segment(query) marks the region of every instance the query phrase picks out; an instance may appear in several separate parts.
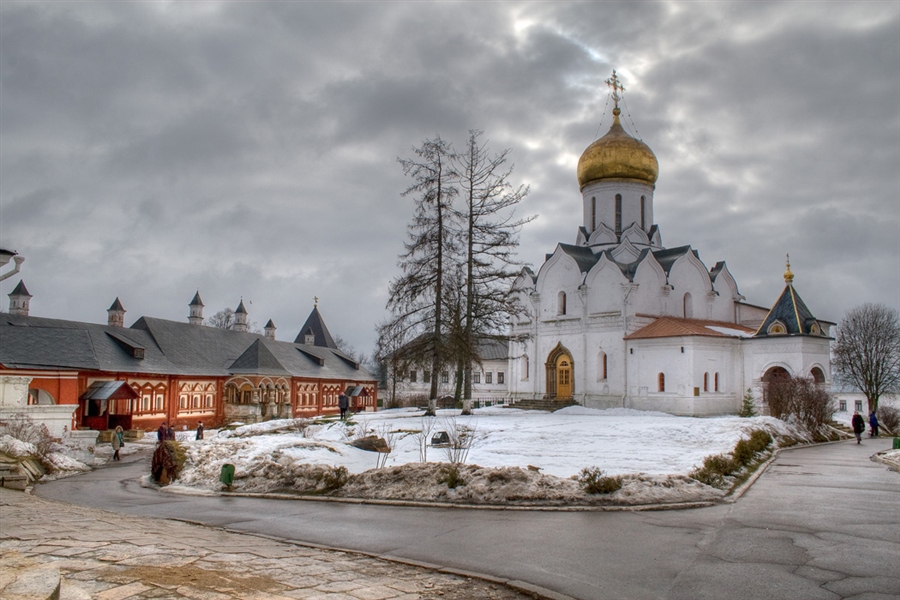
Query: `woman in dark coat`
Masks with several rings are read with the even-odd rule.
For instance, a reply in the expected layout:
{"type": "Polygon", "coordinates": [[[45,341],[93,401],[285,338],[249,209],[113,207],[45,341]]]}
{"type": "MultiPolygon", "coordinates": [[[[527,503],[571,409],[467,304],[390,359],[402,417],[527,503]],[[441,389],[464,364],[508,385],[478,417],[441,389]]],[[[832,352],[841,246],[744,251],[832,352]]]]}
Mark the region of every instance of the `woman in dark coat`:
{"type": "Polygon", "coordinates": [[[879,425],[877,417],[875,411],[872,411],[869,416],[869,422],[871,429],[870,433],[870,437],[879,437],[879,425]]]}
{"type": "Polygon", "coordinates": [[[865,422],[863,418],[858,411],[855,411],[851,422],[854,433],[857,439],[857,443],[860,444],[861,442],[861,436],[865,429],[865,422]]]}

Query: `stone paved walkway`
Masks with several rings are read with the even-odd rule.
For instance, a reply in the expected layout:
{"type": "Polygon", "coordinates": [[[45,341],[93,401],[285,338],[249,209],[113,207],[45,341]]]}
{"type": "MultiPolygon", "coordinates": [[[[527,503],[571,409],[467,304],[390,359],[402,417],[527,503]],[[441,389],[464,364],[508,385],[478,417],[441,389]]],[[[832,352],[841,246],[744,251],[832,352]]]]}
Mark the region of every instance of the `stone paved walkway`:
{"type": "Polygon", "coordinates": [[[45,500],[23,493],[0,488],[0,598],[14,598],[12,591],[18,574],[46,565],[58,568],[62,578],[61,598],[69,600],[87,598],[110,600],[156,598],[183,598],[213,600],[279,598],[330,600],[458,600],[476,598],[511,600],[530,598],[499,584],[386,561],[359,554],[299,546],[259,537],[172,521],[134,517],[45,500]]]}

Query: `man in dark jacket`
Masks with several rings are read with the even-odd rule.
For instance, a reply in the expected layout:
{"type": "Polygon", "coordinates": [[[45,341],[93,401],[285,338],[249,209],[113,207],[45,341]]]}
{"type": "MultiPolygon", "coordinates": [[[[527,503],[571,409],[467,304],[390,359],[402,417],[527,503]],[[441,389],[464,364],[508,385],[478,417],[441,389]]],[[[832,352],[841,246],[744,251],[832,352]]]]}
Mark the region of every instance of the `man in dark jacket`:
{"type": "Polygon", "coordinates": [[[869,416],[869,423],[871,428],[870,437],[879,437],[879,425],[877,417],[875,411],[872,411],[869,416]]]}
{"type": "Polygon", "coordinates": [[[347,411],[349,407],[349,397],[342,393],[339,397],[339,401],[338,405],[340,410],[340,418],[344,419],[347,411]]]}
{"type": "Polygon", "coordinates": [[[860,444],[861,442],[861,435],[865,429],[865,422],[863,418],[858,411],[855,411],[851,421],[852,427],[855,435],[857,439],[857,443],[860,444]]]}
{"type": "Polygon", "coordinates": [[[167,436],[167,431],[166,424],[167,423],[163,422],[158,429],[157,432],[158,441],[161,442],[165,440],[167,436]]]}

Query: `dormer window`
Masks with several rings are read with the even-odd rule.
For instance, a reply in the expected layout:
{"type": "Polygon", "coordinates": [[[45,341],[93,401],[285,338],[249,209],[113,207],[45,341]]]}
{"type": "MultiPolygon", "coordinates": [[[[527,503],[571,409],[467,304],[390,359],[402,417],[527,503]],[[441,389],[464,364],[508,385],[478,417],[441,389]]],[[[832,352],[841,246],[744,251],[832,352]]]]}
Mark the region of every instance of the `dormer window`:
{"type": "Polygon", "coordinates": [[[788,332],[784,324],[779,321],[774,321],[767,329],[767,335],[784,335],[788,332]]]}

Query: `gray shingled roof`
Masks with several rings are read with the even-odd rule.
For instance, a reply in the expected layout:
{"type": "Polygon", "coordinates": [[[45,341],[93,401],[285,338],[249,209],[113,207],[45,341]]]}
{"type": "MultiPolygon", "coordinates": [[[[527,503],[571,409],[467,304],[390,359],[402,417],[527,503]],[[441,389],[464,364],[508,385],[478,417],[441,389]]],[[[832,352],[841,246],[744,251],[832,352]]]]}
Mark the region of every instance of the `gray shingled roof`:
{"type": "Polygon", "coordinates": [[[305,342],[304,338],[307,332],[311,332],[315,337],[314,345],[316,346],[329,348],[337,350],[337,346],[327,328],[321,315],[316,307],[314,307],[308,318],[300,330],[300,332],[293,342],[301,344],[305,342]]]}
{"type": "Polygon", "coordinates": [[[266,339],[261,335],[146,317],[142,317],[129,328],[112,327],[105,325],[16,315],[0,314],[0,364],[10,368],[71,369],[154,374],[218,376],[230,376],[233,364],[243,373],[276,374],[269,371],[279,364],[285,373],[293,376],[358,381],[370,381],[376,378],[365,369],[357,368],[339,353],[329,348],[300,345],[266,339]],[[127,347],[144,349],[144,358],[135,358],[127,347]],[[300,352],[300,347],[315,360],[300,352]]]}

